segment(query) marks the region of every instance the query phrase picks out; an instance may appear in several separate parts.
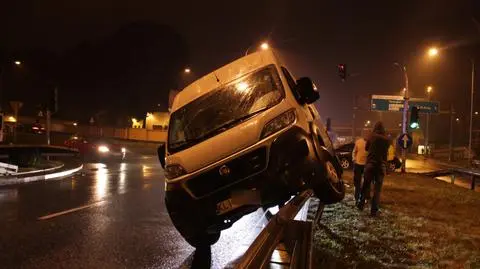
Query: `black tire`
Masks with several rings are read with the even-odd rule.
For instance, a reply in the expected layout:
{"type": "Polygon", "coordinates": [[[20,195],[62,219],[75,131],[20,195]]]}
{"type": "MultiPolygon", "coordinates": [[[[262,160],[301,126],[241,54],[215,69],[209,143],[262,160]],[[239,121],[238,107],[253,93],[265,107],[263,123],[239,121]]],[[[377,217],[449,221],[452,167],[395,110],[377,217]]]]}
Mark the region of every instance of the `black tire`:
{"type": "Polygon", "coordinates": [[[314,166],[313,179],[309,182],[316,196],[325,204],[331,204],[339,202],[345,197],[345,187],[341,176],[343,171],[338,162],[323,146],[321,146],[318,135],[317,136],[314,131],[313,140],[313,144],[317,162],[314,166]]]}
{"type": "Polygon", "coordinates": [[[349,159],[345,157],[341,157],[340,160],[340,165],[344,170],[351,169],[352,167],[352,163],[349,159]]]}
{"type": "Polygon", "coordinates": [[[207,231],[206,225],[201,221],[207,217],[205,215],[201,216],[201,212],[197,210],[189,209],[189,210],[178,204],[170,204],[166,198],[167,210],[171,219],[173,224],[177,230],[188,243],[192,246],[198,249],[209,247],[214,244],[219,240],[221,233],[220,231],[207,231]]]}
{"type": "Polygon", "coordinates": [[[396,163],[393,161],[389,161],[388,164],[387,168],[389,171],[390,172],[394,172],[396,169],[396,163]]]}
{"type": "Polygon", "coordinates": [[[328,155],[323,157],[324,159],[319,161],[317,169],[315,169],[318,174],[317,177],[320,180],[316,180],[312,185],[312,187],[317,197],[325,204],[331,204],[336,203],[342,201],[345,195],[345,187],[342,179],[339,177],[338,172],[333,163],[333,158],[328,155]]]}

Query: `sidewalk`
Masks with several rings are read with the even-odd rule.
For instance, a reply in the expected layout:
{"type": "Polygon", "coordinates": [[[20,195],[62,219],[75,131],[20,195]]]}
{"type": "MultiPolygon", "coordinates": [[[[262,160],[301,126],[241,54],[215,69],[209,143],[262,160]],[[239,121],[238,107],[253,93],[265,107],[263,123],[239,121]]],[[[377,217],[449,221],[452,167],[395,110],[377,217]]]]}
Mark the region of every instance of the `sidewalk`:
{"type": "Polygon", "coordinates": [[[14,175],[4,176],[0,176],[0,186],[5,186],[40,181],[59,179],[72,175],[77,172],[81,170],[84,166],[80,162],[74,161],[62,161],[64,162],[56,161],[51,161],[47,162],[43,162],[38,166],[34,168],[21,168],[18,173],[14,175]]]}
{"type": "Polygon", "coordinates": [[[320,222],[320,228],[316,233],[314,239],[314,256],[317,268],[473,268],[480,268],[480,193],[476,192],[420,175],[410,174],[391,174],[386,177],[383,187],[381,201],[382,215],[376,218],[369,217],[369,204],[362,213],[355,208],[353,196],[352,172],[345,172],[345,181],[348,185],[346,198],[340,203],[327,206],[320,222]]]}

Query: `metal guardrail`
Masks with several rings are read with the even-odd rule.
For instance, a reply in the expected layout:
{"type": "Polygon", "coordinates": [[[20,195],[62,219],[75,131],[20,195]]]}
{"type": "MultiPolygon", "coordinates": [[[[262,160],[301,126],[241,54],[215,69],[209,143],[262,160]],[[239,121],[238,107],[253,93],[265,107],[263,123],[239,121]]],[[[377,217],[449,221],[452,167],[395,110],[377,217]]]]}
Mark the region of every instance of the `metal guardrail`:
{"type": "Polygon", "coordinates": [[[0,162],[0,174],[3,175],[7,175],[16,174],[18,171],[18,166],[6,163],[0,162]]]}
{"type": "Polygon", "coordinates": [[[471,190],[475,190],[476,182],[477,178],[480,177],[480,170],[476,169],[471,169],[457,168],[453,168],[452,179],[452,183],[453,183],[455,179],[454,177],[455,173],[461,174],[465,175],[470,176],[471,182],[470,188],[471,190]]]}
{"type": "Polygon", "coordinates": [[[448,169],[444,169],[436,171],[425,173],[422,175],[433,177],[447,176],[450,175],[451,177],[451,183],[453,184],[455,181],[455,175],[458,174],[470,176],[471,181],[470,186],[470,190],[475,190],[477,178],[479,178],[480,176],[480,170],[478,169],[456,168],[450,168],[448,169]]]}
{"type": "Polygon", "coordinates": [[[268,268],[274,264],[278,266],[293,268],[312,268],[312,242],[313,230],[317,223],[323,211],[323,204],[319,203],[315,204],[317,208],[313,218],[308,219],[308,211],[313,191],[308,189],[296,196],[280,209],[278,213],[274,215],[266,226],[250,246],[236,267],[241,269],[248,268],[256,269],[261,268],[268,268]],[[275,257],[271,256],[276,251],[275,257]]]}

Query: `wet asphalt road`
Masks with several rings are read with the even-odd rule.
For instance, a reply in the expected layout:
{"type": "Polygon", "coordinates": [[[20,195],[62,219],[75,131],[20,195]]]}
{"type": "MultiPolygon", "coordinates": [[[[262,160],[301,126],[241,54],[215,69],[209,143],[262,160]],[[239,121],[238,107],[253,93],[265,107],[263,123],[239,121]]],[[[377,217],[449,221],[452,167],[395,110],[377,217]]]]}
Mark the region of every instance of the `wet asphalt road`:
{"type": "Polygon", "coordinates": [[[197,251],[186,243],[172,225],[164,204],[164,182],[163,171],[154,156],[140,156],[129,159],[124,163],[112,163],[106,164],[94,163],[86,164],[82,173],[63,180],[0,188],[0,268],[191,268],[219,268],[228,267],[242,254],[258,232],[266,222],[260,210],[241,219],[231,228],[223,232],[219,242],[212,247],[211,251],[197,251]]]}

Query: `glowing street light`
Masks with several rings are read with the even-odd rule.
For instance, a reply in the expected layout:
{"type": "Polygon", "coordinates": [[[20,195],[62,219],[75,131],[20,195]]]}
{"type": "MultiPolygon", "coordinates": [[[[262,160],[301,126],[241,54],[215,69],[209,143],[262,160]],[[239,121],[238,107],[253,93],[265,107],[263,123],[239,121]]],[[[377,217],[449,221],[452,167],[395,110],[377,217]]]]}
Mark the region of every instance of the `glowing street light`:
{"type": "Polygon", "coordinates": [[[428,51],[428,56],[430,57],[434,57],[438,55],[438,49],[435,47],[431,47],[428,51]]]}
{"type": "Polygon", "coordinates": [[[184,70],[185,74],[186,72],[187,74],[191,72],[191,69],[189,68],[185,68],[184,70]]]}
{"type": "Polygon", "coordinates": [[[431,86],[427,86],[427,93],[429,94],[433,91],[433,87],[431,86]]]}
{"type": "Polygon", "coordinates": [[[18,66],[19,66],[23,63],[22,62],[17,60],[18,61],[14,61],[14,64],[18,66]]]}
{"type": "Polygon", "coordinates": [[[269,48],[269,44],[267,42],[263,42],[260,46],[261,49],[264,50],[268,50],[269,48]]]}
{"type": "Polygon", "coordinates": [[[475,115],[479,115],[479,112],[477,111],[476,110],[475,115]]]}

